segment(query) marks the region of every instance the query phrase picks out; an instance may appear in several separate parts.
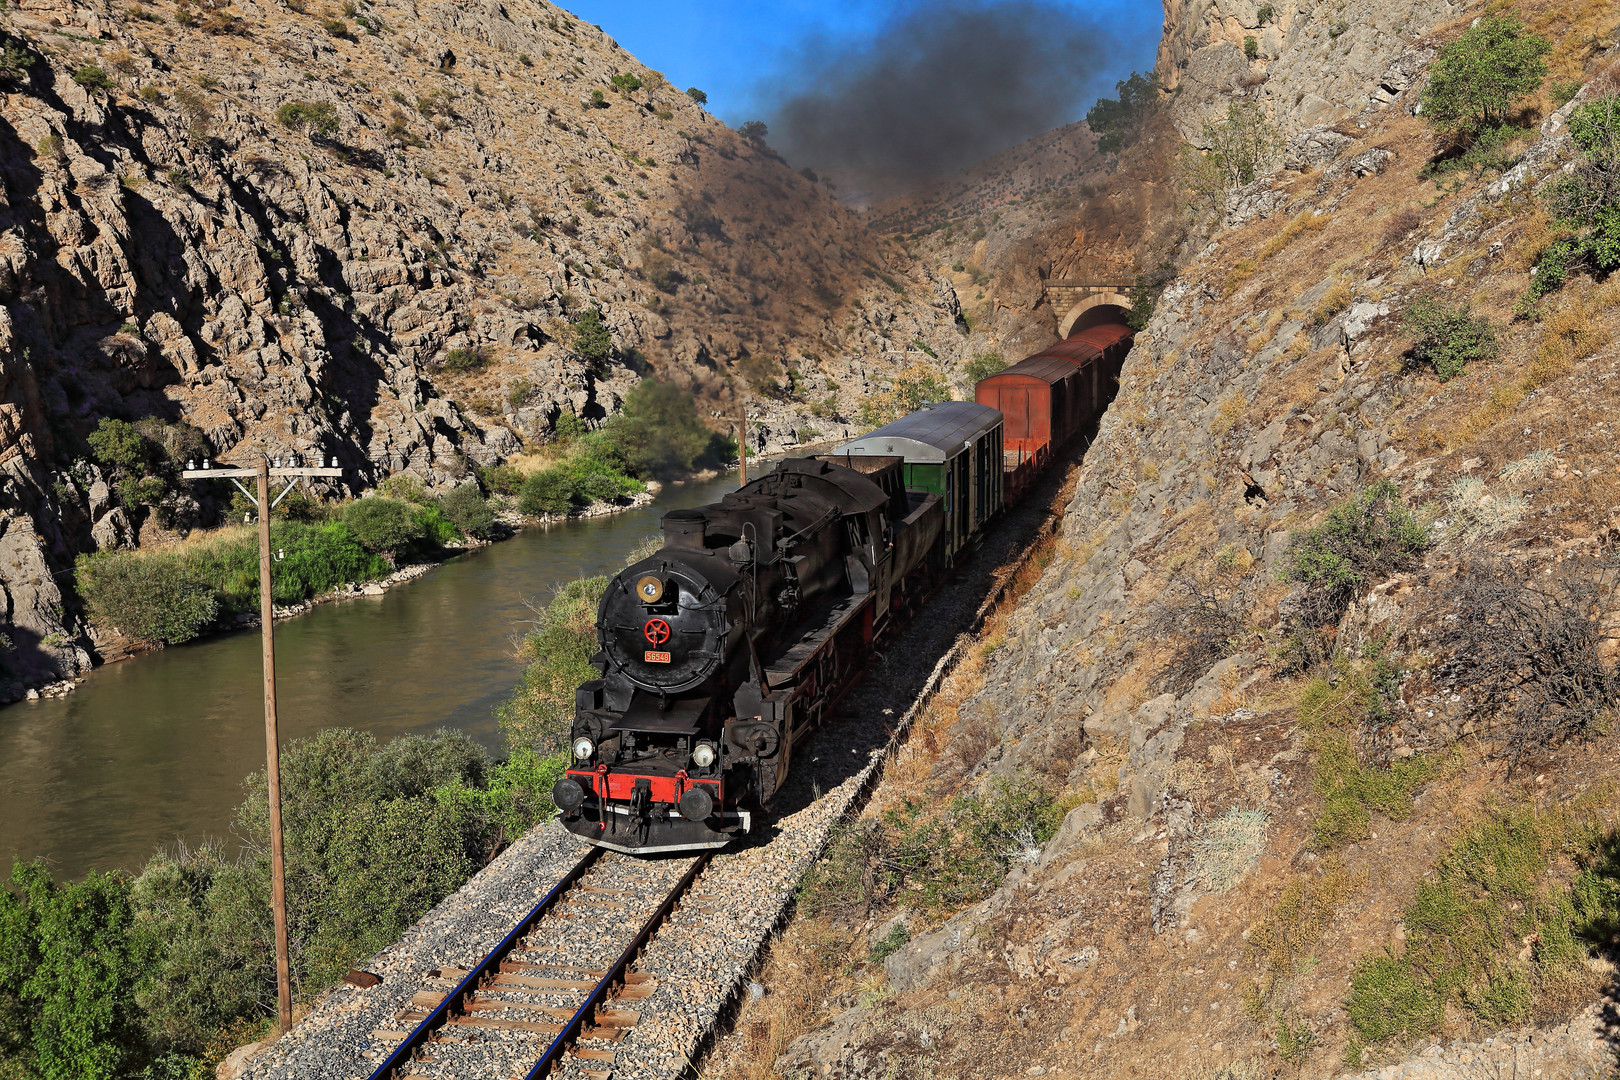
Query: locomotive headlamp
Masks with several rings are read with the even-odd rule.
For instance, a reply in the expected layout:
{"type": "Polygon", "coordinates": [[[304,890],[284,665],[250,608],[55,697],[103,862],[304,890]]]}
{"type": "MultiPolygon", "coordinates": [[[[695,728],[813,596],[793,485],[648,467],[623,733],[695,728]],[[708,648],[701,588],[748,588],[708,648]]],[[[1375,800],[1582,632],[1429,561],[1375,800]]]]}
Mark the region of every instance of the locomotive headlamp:
{"type": "Polygon", "coordinates": [[[701,742],[695,747],[692,753],[692,760],[699,768],[707,768],[715,762],[716,752],[714,747],[711,743],[701,742]]]}
{"type": "Polygon", "coordinates": [[[636,585],[636,592],[638,597],[643,603],[650,604],[656,603],[663,599],[665,588],[664,582],[656,576],[648,575],[639,579],[636,585]]]}
{"type": "Polygon", "coordinates": [[[582,761],[590,758],[594,750],[594,745],[591,739],[587,737],[580,737],[574,741],[572,746],[574,757],[582,761]]]}

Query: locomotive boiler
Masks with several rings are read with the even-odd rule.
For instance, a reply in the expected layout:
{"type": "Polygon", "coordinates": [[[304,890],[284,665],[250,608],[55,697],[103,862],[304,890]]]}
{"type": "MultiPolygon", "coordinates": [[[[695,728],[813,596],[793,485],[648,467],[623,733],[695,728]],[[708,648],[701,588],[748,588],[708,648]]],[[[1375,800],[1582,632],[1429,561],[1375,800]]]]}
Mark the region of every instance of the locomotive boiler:
{"type": "Polygon", "coordinates": [[[630,852],[720,847],[748,829],[786,781],[794,749],[830,708],[894,614],[921,592],[941,535],[944,513],[940,494],[907,490],[899,456],[795,458],[716,503],[664,515],[662,548],[622,571],[607,585],[598,613],[599,651],[591,661],[602,675],[577,690],[571,766],[552,792],[566,828],[600,845],[630,852]]]}

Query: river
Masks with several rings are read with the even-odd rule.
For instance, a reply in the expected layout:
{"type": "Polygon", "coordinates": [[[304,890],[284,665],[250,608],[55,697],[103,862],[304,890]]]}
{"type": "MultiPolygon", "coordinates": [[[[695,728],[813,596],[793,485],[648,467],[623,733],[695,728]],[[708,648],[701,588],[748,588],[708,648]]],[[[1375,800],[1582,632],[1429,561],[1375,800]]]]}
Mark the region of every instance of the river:
{"type": "MultiPolygon", "coordinates": [[[[139,869],[158,846],[228,837],[243,778],[265,762],[259,633],[231,633],[99,668],[68,696],[0,707],[0,872],[9,872],[10,857],[46,857],[58,878],[78,877],[90,869],[139,869]]],[[[450,727],[464,730],[493,752],[501,748],[494,712],[522,673],[513,648],[531,614],[524,601],[546,602],[557,584],[582,576],[616,572],[669,509],[700,505],[737,486],[735,472],[710,481],[667,485],[651,505],[618,514],[526,529],[513,538],[450,560],[429,574],[379,595],[329,603],[275,626],[279,715],[282,744],[340,725],[363,729],[383,738],[450,727]]]]}

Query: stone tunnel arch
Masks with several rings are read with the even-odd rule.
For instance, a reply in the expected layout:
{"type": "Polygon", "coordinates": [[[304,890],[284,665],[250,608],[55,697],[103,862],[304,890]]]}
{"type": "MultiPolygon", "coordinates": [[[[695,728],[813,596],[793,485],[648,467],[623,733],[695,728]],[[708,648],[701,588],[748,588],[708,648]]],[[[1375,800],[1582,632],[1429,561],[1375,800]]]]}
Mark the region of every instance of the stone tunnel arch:
{"type": "Polygon", "coordinates": [[[1123,322],[1125,314],[1132,306],[1131,298],[1117,291],[1099,291],[1086,296],[1071,307],[1059,322],[1059,337],[1065,339],[1074,333],[1105,322],[1123,322]]]}

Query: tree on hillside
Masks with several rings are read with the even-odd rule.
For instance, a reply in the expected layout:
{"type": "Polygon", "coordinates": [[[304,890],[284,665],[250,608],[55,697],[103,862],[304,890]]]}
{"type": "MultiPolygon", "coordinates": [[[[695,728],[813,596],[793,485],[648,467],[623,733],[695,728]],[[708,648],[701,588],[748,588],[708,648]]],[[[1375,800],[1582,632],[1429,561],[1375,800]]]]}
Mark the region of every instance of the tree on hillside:
{"type": "Polygon", "coordinates": [[[738,127],[737,132],[746,140],[757,147],[763,147],[769,132],[768,126],[765,122],[757,120],[749,120],[738,127]]]}
{"type": "Polygon", "coordinates": [[[660,477],[677,476],[690,470],[706,457],[718,457],[719,444],[724,439],[706,428],[699,417],[693,396],[675,385],[648,377],[633,387],[626,396],[621,414],[610,419],[606,427],[610,440],[620,448],[632,473],[660,477]]]}
{"type": "Polygon", "coordinates": [[[594,307],[584,310],[570,325],[571,337],[570,347],[574,354],[594,370],[602,370],[615,353],[611,331],[604,321],[600,309],[594,307]]]}
{"type": "Polygon", "coordinates": [[[708,96],[705,91],[694,87],[689,87],[685,92],[688,97],[701,106],[706,104],[708,100],[708,96]]]}
{"type": "Polygon", "coordinates": [[[1086,114],[1086,122],[1097,138],[1097,149],[1101,152],[1116,155],[1136,141],[1147,118],[1158,102],[1160,88],[1156,75],[1133,72],[1129,78],[1116,83],[1117,99],[1100,98],[1086,114]]]}
{"type": "Polygon", "coordinates": [[[1439,51],[1421,98],[1424,116],[1438,130],[1470,135],[1489,125],[1504,123],[1517,102],[1538,89],[1548,70],[1544,59],[1553,47],[1547,39],[1527,32],[1525,24],[1514,16],[1486,16],[1439,51]]]}
{"type": "Polygon", "coordinates": [[[1231,102],[1224,118],[1206,117],[1201,124],[1202,151],[1192,145],[1184,145],[1176,165],[1176,177],[1190,205],[1196,210],[1219,212],[1230,192],[1253,181],[1267,162],[1282,146],[1281,136],[1260,105],[1252,102],[1231,102]]]}

